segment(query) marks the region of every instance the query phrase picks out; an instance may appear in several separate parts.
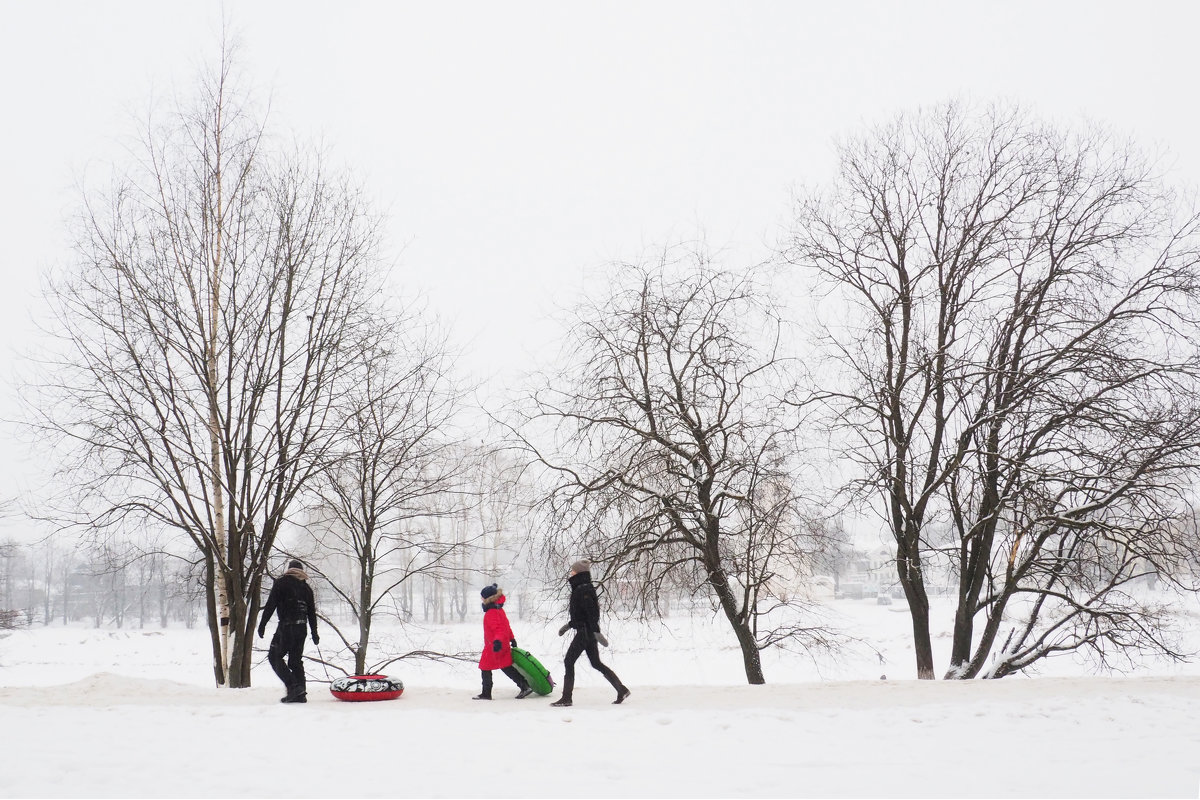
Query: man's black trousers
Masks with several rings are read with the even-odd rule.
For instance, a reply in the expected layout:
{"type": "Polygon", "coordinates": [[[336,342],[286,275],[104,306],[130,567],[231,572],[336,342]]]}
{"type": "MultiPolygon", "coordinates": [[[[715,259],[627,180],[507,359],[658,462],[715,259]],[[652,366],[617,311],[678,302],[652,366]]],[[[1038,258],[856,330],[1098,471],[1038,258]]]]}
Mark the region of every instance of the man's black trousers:
{"type": "Polygon", "coordinates": [[[307,626],[304,621],[279,623],[270,644],[268,652],[268,661],[277,675],[284,684],[290,699],[306,694],[306,681],[303,663],[303,650],[307,635],[307,626]]]}

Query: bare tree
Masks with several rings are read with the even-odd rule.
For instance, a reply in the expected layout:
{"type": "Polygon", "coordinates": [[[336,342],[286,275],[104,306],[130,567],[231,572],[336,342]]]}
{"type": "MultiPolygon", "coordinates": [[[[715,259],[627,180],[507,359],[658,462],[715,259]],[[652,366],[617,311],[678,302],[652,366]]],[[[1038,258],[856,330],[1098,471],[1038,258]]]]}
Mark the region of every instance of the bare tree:
{"type": "Polygon", "coordinates": [[[777,573],[801,570],[815,543],[807,538],[802,501],[795,487],[797,419],[779,399],[788,370],[779,350],[781,323],[752,273],[733,275],[714,268],[703,253],[693,253],[690,263],[618,267],[611,293],[580,306],[566,343],[572,364],[534,395],[523,441],[530,451],[558,480],[544,505],[555,522],[559,551],[582,553],[605,565],[604,582],[636,572],[641,592],[653,595],[669,582],[686,585],[710,599],[728,621],[738,641],[749,683],[764,683],[759,650],[784,641],[816,642],[824,631],[804,624],[804,613],[765,591],[777,573]]]}
{"type": "Polygon", "coordinates": [[[925,574],[932,559],[943,553],[960,578],[950,676],[1004,675],[1056,651],[1110,645],[1172,651],[1155,632],[1156,616],[1120,590],[1147,563],[1166,568],[1175,560],[1179,492],[1194,480],[1200,433],[1197,405],[1195,219],[1173,221],[1174,199],[1134,149],[1095,129],[1073,135],[1036,123],[1017,109],[991,108],[981,115],[951,104],[901,118],[840,147],[841,171],[830,191],[802,199],[787,259],[814,275],[825,313],[819,336],[833,369],[812,397],[830,412],[826,422],[846,438],[849,452],[863,470],[856,491],[880,499],[896,546],[896,570],[911,610],[918,676],[934,677],[925,574]],[[934,521],[946,521],[957,534],[952,548],[941,548],[929,536],[934,521]],[[1003,625],[1011,625],[1003,646],[995,647],[1003,625]],[[983,619],[983,634],[975,640],[975,620],[983,619]]]}
{"type": "MultiPolygon", "coordinates": [[[[449,575],[459,554],[470,547],[474,538],[466,532],[447,541],[433,535],[437,518],[458,518],[474,499],[464,489],[464,480],[473,458],[458,427],[465,392],[454,383],[446,340],[416,325],[416,317],[380,326],[363,350],[363,368],[359,384],[350,390],[336,416],[336,426],[344,433],[312,485],[313,521],[308,527],[317,547],[316,565],[338,556],[350,563],[351,580],[343,583],[324,566],[313,567],[327,578],[334,594],[349,607],[357,629],[348,637],[332,625],[354,657],[357,674],[366,674],[371,656],[371,625],[377,613],[397,605],[395,593],[418,575],[449,575]]],[[[368,669],[375,671],[404,656],[387,655],[368,669]]]]}
{"type": "Polygon", "coordinates": [[[71,485],[67,522],[101,533],[146,520],[186,535],[204,562],[216,684],[234,687],[249,686],[253,634],[264,570],[277,532],[299,492],[324,465],[325,453],[338,436],[331,414],[360,371],[359,332],[375,318],[377,221],[352,183],[326,172],[318,155],[284,156],[265,147],[263,120],[250,109],[246,93],[235,86],[231,53],[223,46],[219,65],[200,80],[198,100],[180,107],[160,126],[151,118],[131,168],[107,192],[87,191],[79,226],[78,263],[52,279],[47,293],[57,316],[58,357],[48,358],[34,406],[42,430],[57,437],[65,455],[61,476],[71,485]]]}

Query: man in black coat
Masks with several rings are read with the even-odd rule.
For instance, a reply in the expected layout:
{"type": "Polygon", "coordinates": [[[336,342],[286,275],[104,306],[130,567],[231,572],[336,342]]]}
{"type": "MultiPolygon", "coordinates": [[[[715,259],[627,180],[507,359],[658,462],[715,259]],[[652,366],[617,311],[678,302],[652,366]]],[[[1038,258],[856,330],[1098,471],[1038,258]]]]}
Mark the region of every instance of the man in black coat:
{"type": "Polygon", "coordinates": [[[586,653],[591,666],[603,674],[617,692],[615,704],[621,704],[631,693],[612,670],[601,662],[597,644],[609,645],[600,631],[598,598],[591,582],[590,562],[583,560],[572,565],[568,580],[572,588],[569,604],[569,621],[559,631],[560,637],[574,628],[575,634],[567,650],[564,661],[564,680],[561,698],[550,705],[560,707],[571,706],[574,681],[574,665],[580,654],[586,653]]]}
{"type": "Polygon", "coordinates": [[[258,638],[264,637],[267,623],[273,614],[278,613],[279,621],[268,650],[268,661],[285,686],[288,694],[280,700],[285,703],[306,703],[306,681],[303,664],[303,650],[307,633],[310,628],[313,644],[319,644],[314,595],[302,562],[293,559],[283,574],[274,581],[258,627],[258,638]]]}

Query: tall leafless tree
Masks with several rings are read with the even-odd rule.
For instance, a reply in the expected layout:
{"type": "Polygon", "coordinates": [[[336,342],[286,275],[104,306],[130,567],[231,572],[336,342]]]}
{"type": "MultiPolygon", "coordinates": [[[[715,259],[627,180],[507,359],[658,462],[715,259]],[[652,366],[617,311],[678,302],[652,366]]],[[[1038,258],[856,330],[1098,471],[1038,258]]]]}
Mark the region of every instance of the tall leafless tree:
{"type": "Polygon", "coordinates": [[[196,101],[181,105],[160,123],[152,116],[132,162],[107,191],[88,190],[79,219],[78,263],[51,278],[47,292],[56,315],[59,346],[48,359],[34,404],[42,431],[57,436],[65,455],[61,477],[70,485],[71,522],[101,533],[146,519],[188,537],[205,564],[215,680],[219,686],[249,686],[253,634],[264,570],[277,532],[299,493],[324,466],[326,452],[338,436],[332,413],[361,374],[360,332],[373,324],[379,224],[350,180],[328,173],[317,155],[285,155],[266,146],[263,118],[252,111],[247,92],[237,87],[230,48],[223,46],[217,66],[202,76],[196,101]]]}
{"type": "Polygon", "coordinates": [[[322,565],[314,567],[325,575],[334,594],[349,607],[357,628],[350,638],[338,631],[355,660],[356,675],[382,669],[399,657],[388,654],[371,665],[371,628],[377,612],[397,605],[395,593],[418,575],[446,575],[453,571],[458,555],[469,549],[475,536],[466,531],[446,542],[434,535],[434,519],[458,516],[476,500],[464,484],[474,456],[464,441],[461,423],[465,393],[455,382],[445,339],[420,326],[417,317],[397,315],[396,323],[380,327],[364,347],[361,381],[349,392],[336,415],[337,427],[344,433],[312,486],[312,522],[308,527],[317,547],[317,566],[339,556],[350,563],[352,579],[344,584],[322,565]]]}
{"type": "Polygon", "coordinates": [[[1095,128],[1073,134],[1036,122],[1018,109],[994,107],[980,113],[949,104],[900,118],[840,147],[840,173],[829,191],[802,198],[787,259],[814,275],[825,313],[819,336],[836,371],[811,397],[829,411],[828,423],[843,434],[863,473],[857,488],[880,499],[896,549],[897,575],[911,607],[918,677],[934,677],[925,572],[942,549],[959,576],[950,676],[1005,675],[1053,652],[1110,645],[1173,652],[1156,630],[1155,614],[1122,589],[1147,566],[1169,571],[1177,558],[1179,494],[1195,480],[1200,437],[1197,391],[1195,218],[1175,219],[1176,201],[1136,149],[1095,128]],[[958,536],[947,551],[930,541],[929,526],[946,520],[958,536]]]}
{"type": "Polygon", "coordinates": [[[796,484],[798,421],[780,400],[788,370],[780,349],[781,323],[753,272],[738,275],[722,272],[697,251],[686,262],[617,268],[610,293],[581,305],[567,340],[570,365],[534,395],[523,443],[558,480],[545,505],[560,531],[559,550],[583,553],[604,564],[604,580],[637,574],[639,591],[652,594],[672,580],[708,597],[728,621],[740,646],[748,682],[764,683],[760,649],[786,641],[812,643],[824,632],[807,624],[803,613],[765,591],[777,574],[799,571],[817,543],[807,539],[802,498],[796,484]]]}

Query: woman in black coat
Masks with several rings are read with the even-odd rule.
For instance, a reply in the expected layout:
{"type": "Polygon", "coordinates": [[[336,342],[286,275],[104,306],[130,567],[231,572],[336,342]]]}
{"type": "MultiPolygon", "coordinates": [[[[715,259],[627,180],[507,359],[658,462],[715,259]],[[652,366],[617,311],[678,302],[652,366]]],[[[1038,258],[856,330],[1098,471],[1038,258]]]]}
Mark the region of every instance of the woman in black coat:
{"type": "Polygon", "coordinates": [[[560,636],[573,629],[575,633],[566,653],[564,661],[564,680],[561,698],[550,705],[560,707],[571,706],[574,681],[574,665],[580,655],[586,653],[591,666],[603,674],[617,692],[615,704],[621,704],[631,693],[614,672],[600,660],[598,644],[609,645],[600,631],[599,620],[599,606],[595,589],[591,582],[590,561],[578,561],[573,564],[569,576],[569,582],[572,588],[569,604],[569,621],[559,631],[560,636]]]}

